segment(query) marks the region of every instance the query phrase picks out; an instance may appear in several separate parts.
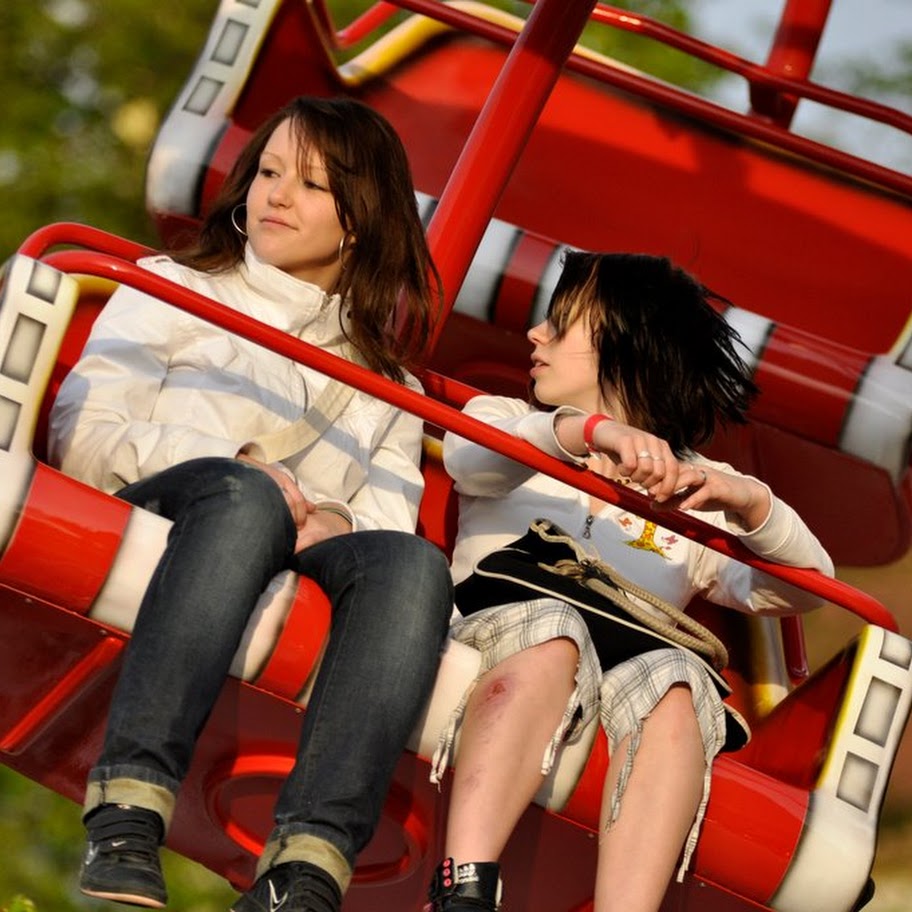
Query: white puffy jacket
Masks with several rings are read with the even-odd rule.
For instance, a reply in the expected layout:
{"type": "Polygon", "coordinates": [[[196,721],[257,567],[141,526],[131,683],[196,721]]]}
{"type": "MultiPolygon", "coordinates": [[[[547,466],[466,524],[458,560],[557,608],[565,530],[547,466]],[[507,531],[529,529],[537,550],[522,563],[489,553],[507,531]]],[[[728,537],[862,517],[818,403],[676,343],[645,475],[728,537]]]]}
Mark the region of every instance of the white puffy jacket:
{"type": "MultiPolygon", "coordinates": [[[[113,294],[96,321],[81,358],[62,385],[51,415],[49,437],[50,460],[65,472],[109,493],[180,462],[203,456],[234,457],[251,439],[281,431],[300,418],[325,387],[328,377],[124,285],[113,294]]],[[[355,528],[414,530],[423,484],[418,465],[421,450],[422,420],[357,391],[339,418],[318,441],[281,460],[310,499],[347,504],[355,528]]],[[[244,263],[229,272],[210,276],[177,264],[164,255],[141,259],[140,266],[321,348],[341,353],[346,310],[339,298],[259,261],[248,245],[244,263]]],[[[413,390],[421,388],[411,375],[406,381],[413,390]]]]}

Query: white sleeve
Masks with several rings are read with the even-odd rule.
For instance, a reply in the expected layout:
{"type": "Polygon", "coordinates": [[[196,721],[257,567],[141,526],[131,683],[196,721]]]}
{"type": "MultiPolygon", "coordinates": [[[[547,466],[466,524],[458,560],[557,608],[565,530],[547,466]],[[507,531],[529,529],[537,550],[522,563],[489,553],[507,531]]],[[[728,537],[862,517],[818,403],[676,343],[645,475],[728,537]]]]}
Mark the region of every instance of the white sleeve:
{"type": "Polygon", "coordinates": [[[192,319],[179,310],[132,288],[121,287],[113,294],[96,321],[81,357],[62,385],[50,415],[49,438],[50,461],[67,473],[111,494],[128,484],[196,456],[236,456],[237,442],[205,434],[186,424],[160,423],[153,418],[156,401],[169,369],[170,356],[182,334],[192,331],[192,319]]]}
{"type": "MultiPolygon", "coordinates": [[[[711,600],[746,612],[777,616],[806,612],[820,607],[824,601],[821,597],[791,586],[778,578],[712,552],[714,556],[704,563],[704,573],[708,570],[707,564],[716,566],[708,572],[713,578],[707,585],[707,595],[711,600]]],[[[836,572],[830,556],[794,509],[770,492],[771,509],[765,522],[755,530],[746,532],[733,527],[729,528],[749,549],[759,556],[787,566],[812,569],[832,578],[836,572]]]]}
{"type": "MultiPolygon", "coordinates": [[[[536,471],[508,457],[452,433],[447,432],[443,442],[443,459],[446,470],[454,480],[456,489],[461,494],[484,497],[502,496],[527,481],[536,471]]],[[[564,414],[580,414],[576,409],[562,407],[554,412],[537,411],[521,400],[494,396],[477,396],[470,400],[462,410],[465,414],[532,444],[547,454],[566,461],[580,462],[579,458],[563,449],[559,444],[554,432],[555,417],[564,414]]]]}

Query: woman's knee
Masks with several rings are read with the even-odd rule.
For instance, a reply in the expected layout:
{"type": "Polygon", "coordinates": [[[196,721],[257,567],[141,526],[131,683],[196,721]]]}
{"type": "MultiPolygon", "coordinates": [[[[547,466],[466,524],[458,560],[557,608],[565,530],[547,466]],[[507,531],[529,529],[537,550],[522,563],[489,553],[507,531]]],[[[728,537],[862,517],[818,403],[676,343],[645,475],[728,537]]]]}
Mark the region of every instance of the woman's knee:
{"type": "Polygon", "coordinates": [[[557,637],[535,646],[526,651],[534,654],[537,661],[543,663],[546,667],[564,671],[568,670],[575,672],[578,665],[580,653],[576,642],[569,637],[557,637]]]}
{"type": "Polygon", "coordinates": [[[579,650],[576,643],[570,637],[557,637],[523,650],[515,655],[522,661],[527,672],[540,688],[546,688],[550,690],[559,690],[561,695],[565,697],[573,690],[579,665],[579,650]]]}
{"type": "Polygon", "coordinates": [[[552,698],[563,707],[574,688],[579,654],[576,644],[570,639],[561,637],[523,649],[498,663],[479,680],[480,698],[487,702],[503,702],[518,698],[523,694],[530,694],[537,699],[546,700],[552,698]]]}
{"type": "Polygon", "coordinates": [[[284,506],[285,501],[279,486],[271,476],[252,465],[233,459],[223,459],[213,466],[211,483],[213,492],[224,492],[234,502],[246,509],[250,505],[259,504],[261,509],[264,502],[284,506]]]}
{"type": "Polygon", "coordinates": [[[272,528],[292,522],[290,513],[281,490],[271,476],[255,467],[233,459],[226,459],[213,468],[211,475],[200,485],[200,497],[215,497],[226,519],[240,524],[252,531],[262,526],[272,528]]]}
{"type": "Polygon", "coordinates": [[[401,532],[388,532],[396,542],[395,549],[398,556],[397,563],[403,566],[434,576],[450,575],[448,562],[444,554],[438,547],[427,540],[416,534],[401,532]]]}
{"type": "Polygon", "coordinates": [[[671,686],[658,701],[651,715],[663,717],[670,724],[682,724],[689,725],[690,721],[695,719],[695,715],[691,687],[686,683],[681,682],[671,686]]]}
{"type": "Polygon", "coordinates": [[[338,611],[341,604],[354,605],[371,627],[376,641],[403,643],[423,654],[433,652],[435,657],[448,632],[453,603],[451,577],[445,556],[437,548],[414,534],[392,531],[362,531],[328,540],[296,555],[293,568],[314,579],[324,589],[338,611]]]}
{"type": "Polygon", "coordinates": [[[360,532],[350,538],[360,546],[359,561],[366,577],[393,601],[401,605],[407,611],[409,605],[417,605],[448,621],[452,612],[453,597],[451,575],[446,557],[439,548],[417,535],[398,531],[360,532]]]}
{"type": "Polygon", "coordinates": [[[226,540],[242,539],[251,550],[257,547],[284,553],[293,546],[295,535],[294,523],[279,486],[268,474],[255,467],[234,459],[224,458],[199,459],[187,465],[194,470],[187,478],[192,488],[189,514],[220,529],[226,540]]]}

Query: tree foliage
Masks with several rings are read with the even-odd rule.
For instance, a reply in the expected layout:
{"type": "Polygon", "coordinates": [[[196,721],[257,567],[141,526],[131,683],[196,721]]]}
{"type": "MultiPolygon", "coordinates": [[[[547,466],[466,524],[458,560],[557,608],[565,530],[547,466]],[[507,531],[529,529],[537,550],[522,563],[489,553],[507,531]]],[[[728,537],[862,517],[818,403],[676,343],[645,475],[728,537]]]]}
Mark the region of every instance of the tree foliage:
{"type": "Polygon", "coordinates": [[[845,80],[849,90],[869,97],[882,99],[908,111],[912,108],[912,42],[906,42],[898,45],[894,50],[895,58],[885,65],[881,60],[869,61],[854,61],[846,69],[845,80]]]}
{"type": "Polygon", "coordinates": [[[143,210],[143,175],[148,147],[162,116],[191,68],[217,5],[211,0],[160,0],[152,5],[142,0],[44,0],[35,4],[9,3],[0,4],[0,64],[6,96],[0,130],[0,186],[3,190],[5,217],[0,225],[0,256],[7,254],[34,228],[53,221],[82,220],[114,232],[148,240],[151,232],[143,210]]]}

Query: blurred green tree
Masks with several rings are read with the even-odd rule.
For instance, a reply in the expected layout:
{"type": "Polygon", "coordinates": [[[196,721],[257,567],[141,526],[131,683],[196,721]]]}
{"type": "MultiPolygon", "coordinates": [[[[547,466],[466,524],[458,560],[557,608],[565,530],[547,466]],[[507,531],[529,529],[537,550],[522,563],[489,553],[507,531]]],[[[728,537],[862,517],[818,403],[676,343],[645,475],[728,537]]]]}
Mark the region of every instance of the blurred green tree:
{"type": "Polygon", "coordinates": [[[150,229],[142,207],[144,159],[163,112],[174,97],[198,53],[215,8],[214,0],[161,0],[153,5],[137,0],[104,3],[99,0],[46,0],[34,4],[6,3],[0,6],[0,66],[5,94],[3,117],[0,121],[0,186],[3,190],[5,217],[0,225],[0,255],[8,254],[34,228],[53,221],[76,220],[140,239],[150,240],[150,229]]]}

